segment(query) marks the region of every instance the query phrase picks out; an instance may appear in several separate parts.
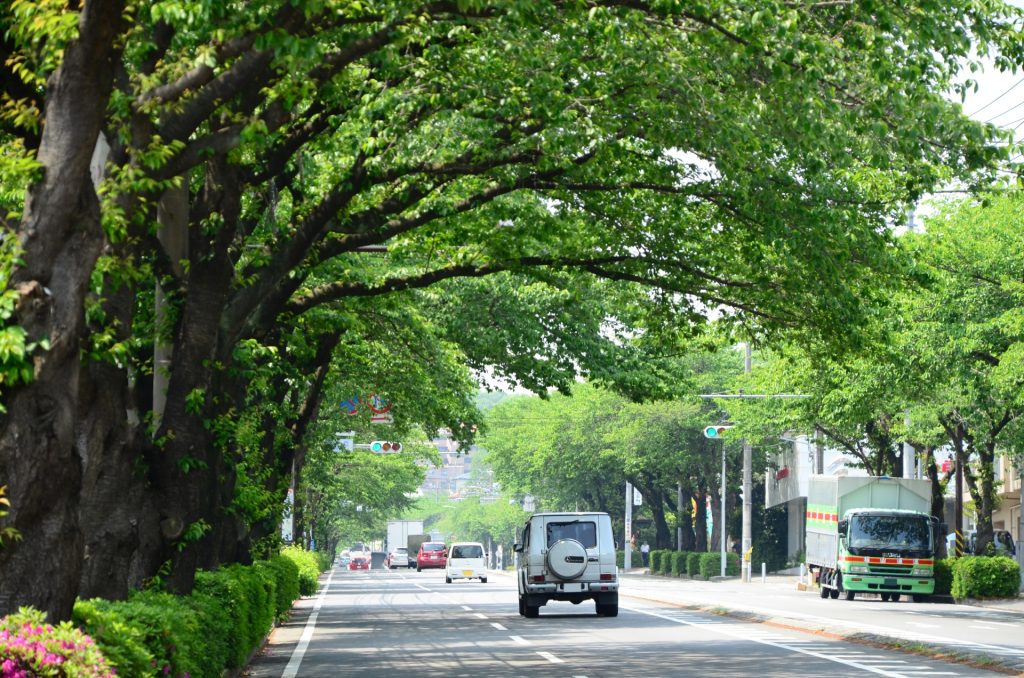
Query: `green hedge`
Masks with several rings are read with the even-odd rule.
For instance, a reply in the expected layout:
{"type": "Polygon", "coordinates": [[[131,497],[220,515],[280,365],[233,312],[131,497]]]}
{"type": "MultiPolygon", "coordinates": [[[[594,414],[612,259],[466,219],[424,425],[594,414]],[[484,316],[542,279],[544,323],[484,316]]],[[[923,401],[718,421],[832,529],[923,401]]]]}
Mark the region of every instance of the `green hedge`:
{"type": "Polygon", "coordinates": [[[187,597],[154,591],[135,592],[125,601],[90,600],[76,602],[72,621],[93,638],[119,675],[136,677],[189,676],[193,678],[220,678],[224,670],[242,668],[251,652],[259,647],[277,619],[283,619],[300,592],[300,569],[317,563],[316,555],[296,551],[248,566],[233,565],[210,572],[197,572],[193,593],[187,597]]]}
{"type": "MultiPolygon", "coordinates": [[[[642,563],[642,555],[637,551],[631,551],[631,568],[639,567],[642,563]]],[[[625,551],[616,551],[616,559],[617,565],[620,569],[625,567],[624,563],[625,557],[625,551]]]]}
{"type": "Polygon", "coordinates": [[[952,586],[953,576],[953,565],[956,559],[952,558],[941,559],[936,560],[934,566],[934,574],[935,582],[934,593],[940,595],[950,595],[952,586]]]}
{"type": "Polygon", "coordinates": [[[661,566],[663,555],[665,552],[661,550],[652,550],[649,555],[649,569],[651,573],[656,573],[661,571],[661,566]]]}
{"type": "Polygon", "coordinates": [[[671,567],[670,574],[677,577],[686,574],[686,568],[688,553],[686,552],[673,552],[671,555],[671,567]]]}
{"type": "Polygon", "coordinates": [[[696,577],[700,576],[700,559],[703,554],[700,552],[688,552],[686,559],[686,573],[691,577],[696,577]]]}
{"type": "MultiPolygon", "coordinates": [[[[719,576],[721,571],[721,555],[719,552],[699,553],[699,575],[706,580],[713,576],[719,576]]],[[[738,554],[731,552],[726,552],[726,568],[725,572],[726,576],[738,576],[740,573],[740,560],[738,554]]]]}
{"type": "Polygon", "coordinates": [[[301,595],[306,596],[315,595],[318,589],[318,578],[321,571],[318,558],[316,554],[294,546],[282,548],[281,555],[293,561],[299,569],[299,591],[301,595]]]}
{"type": "Polygon", "coordinates": [[[956,560],[952,566],[953,576],[951,590],[952,596],[957,599],[972,598],[1015,597],[1019,595],[1021,581],[1019,564],[1007,556],[967,556],[956,560]]]}

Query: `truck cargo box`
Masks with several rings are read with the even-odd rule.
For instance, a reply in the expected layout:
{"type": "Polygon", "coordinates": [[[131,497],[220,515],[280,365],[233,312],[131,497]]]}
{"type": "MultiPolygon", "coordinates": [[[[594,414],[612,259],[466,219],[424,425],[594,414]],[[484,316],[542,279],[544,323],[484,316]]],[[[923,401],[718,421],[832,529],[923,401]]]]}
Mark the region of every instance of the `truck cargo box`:
{"type": "Polygon", "coordinates": [[[850,509],[904,510],[930,514],[931,504],[931,485],[930,480],[880,477],[812,476],[809,482],[807,506],[806,561],[809,565],[831,568],[837,568],[838,546],[838,523],[850,509]]]}

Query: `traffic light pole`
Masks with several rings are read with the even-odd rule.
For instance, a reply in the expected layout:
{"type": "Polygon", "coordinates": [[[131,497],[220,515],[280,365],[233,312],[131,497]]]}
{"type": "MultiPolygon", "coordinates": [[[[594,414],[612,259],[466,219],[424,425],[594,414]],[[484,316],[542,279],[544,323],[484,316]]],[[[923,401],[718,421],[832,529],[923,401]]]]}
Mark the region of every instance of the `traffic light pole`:
{"type": "MultiPolygon", "coordinates": [[[[751,578],[749,553],[751,553],[752,541],[752,448],[748,441],[744,439],[743,453],[742,490],[743,494],[741,555],[745,558],[740,562],[743,582],[749,582],[751,578]]],[[[748,341],[745,351],[744,369],[745,373],[751,373],[751,347],[748,341]]]]}

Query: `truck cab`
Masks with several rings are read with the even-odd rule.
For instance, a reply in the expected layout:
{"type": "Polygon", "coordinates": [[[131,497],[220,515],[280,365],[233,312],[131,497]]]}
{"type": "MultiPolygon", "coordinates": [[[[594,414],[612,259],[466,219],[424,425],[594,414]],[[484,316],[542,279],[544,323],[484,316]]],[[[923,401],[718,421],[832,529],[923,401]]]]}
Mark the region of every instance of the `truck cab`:
{"type": "Polygon", "coordinates": [[[934,592],[935,522],[928,516],[914,511],[855,509],[847,512],[839,525],[839,568],[842,590],[850,600],[858,592],[877,593],[885,600],[898,601],[903,594],[911,595],[916,601],[934,592]]]}

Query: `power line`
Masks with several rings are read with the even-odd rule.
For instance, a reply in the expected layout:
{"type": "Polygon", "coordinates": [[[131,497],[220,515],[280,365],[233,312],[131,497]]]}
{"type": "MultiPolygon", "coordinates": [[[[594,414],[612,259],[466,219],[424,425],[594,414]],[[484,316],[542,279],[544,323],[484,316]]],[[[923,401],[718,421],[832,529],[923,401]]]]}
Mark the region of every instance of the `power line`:
{"type": "Polygon", "coordinates": [[[1023,77],[1012,85],[1001,94],[987,104],[978,109],[969,115],[972,117],[991,106],[1005,96],[1011,91],[1022,83],[1024,83],[1024,77],[1023,77]]]}

